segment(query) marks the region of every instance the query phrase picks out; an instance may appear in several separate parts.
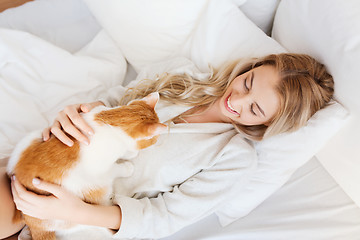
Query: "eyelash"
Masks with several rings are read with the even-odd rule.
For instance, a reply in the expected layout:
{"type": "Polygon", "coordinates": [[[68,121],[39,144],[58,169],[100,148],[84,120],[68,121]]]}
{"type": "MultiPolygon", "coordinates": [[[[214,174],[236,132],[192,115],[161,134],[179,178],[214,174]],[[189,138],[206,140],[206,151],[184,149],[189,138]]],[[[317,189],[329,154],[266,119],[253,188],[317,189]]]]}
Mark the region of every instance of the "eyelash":
{"type": "MultiPolygon", "coordinates": [[[[247,81],[247,77],[244,81],[244,87],[247,93],[248,92],[251,90],[247,87],[246,83],[247,81]]],[[[253,104],[251,104],[250,107],[250,111],[253,115],[257,116],[257,115],[253,109],[253,104]]]]}
{"type": "Polygon", "coordinates": [[[249,92],[250,89],[248,88],[246,84],[247,80],[247,77],[244,81],[244,87],[247,93],[248,92],[249,92]]]}
{"type": "Polygon", "coordinates": [[[257,116],[257,115],[253,109],[253,104],[252,103],[250,107],[250,111],[251,111],[253,115],[257,116]]]}

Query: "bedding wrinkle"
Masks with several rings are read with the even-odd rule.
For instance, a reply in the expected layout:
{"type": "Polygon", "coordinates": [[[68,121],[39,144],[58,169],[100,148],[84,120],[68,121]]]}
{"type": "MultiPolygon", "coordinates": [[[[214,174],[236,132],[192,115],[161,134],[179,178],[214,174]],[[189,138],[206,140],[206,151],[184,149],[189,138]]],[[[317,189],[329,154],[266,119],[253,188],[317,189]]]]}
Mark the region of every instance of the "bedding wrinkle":
{"type": "Polygon", "coordinates": [[[0,28],[0,48],[5,49],[4,55],[0,55],[0,78],[0,103],[1,111],[7,113],[0,116],[0,132],[4,137],[0,137],[0,154],[1,158],[9,156],[16,143],[23,137],[26,132],[45,128],[55,117],[58,111],[68,104],[79,102],[90,102],[106,94],[107,90],[121,83],[124,78],[126,69],[126,62],[117,46],[105,32],[101,32],[89,43],[89,47],[85,47],[76,55],[51,44],[29,33],[10,29],[0,28]]]}

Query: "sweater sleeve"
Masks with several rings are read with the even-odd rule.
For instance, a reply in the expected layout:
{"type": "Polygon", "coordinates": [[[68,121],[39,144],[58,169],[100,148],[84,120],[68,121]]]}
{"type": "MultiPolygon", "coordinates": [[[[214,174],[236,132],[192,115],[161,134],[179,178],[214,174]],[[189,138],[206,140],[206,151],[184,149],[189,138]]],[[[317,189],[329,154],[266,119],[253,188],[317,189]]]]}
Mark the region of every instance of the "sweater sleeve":
{"type": "Polygon", "coordinates": [[[160,238],[170,235],[184,227],[201,219],[215,212],[220,205],[227,199],[232,196],[238,187],[246,184],[256,166],[256,155],[253,148],[244,141],[239,138],[235,141],[232,141],[234,145],[220,156],[221,160],[208,169],[204,169],[191,177],[184,182],[173,187],[172,191],[161,193],[156,196],[158,197],[137,199],[123,196],[115,196],[115,202],[121,207],[122,213],[122,221],[120,229],[114,236],[116,238],[160,238]],[[234,150],[235,145],[237,150],[234,150]]]}

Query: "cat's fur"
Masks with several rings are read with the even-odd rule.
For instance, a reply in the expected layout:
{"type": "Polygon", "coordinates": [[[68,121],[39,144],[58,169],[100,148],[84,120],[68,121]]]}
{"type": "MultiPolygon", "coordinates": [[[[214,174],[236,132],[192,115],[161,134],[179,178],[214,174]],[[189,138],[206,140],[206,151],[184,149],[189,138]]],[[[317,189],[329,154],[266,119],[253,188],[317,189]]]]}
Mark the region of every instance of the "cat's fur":
{"type": "MultiPolygon", "coordinates": [[[[45,142],[41,141],[41,132],[33,133],[24,138],[16,147],[8,163],[8,175],[15,174],[18,181],[31,191],[42,194],[49,194],[35,188],[32,183],[32,178],[38,178],[49,182],[58,184],[80,197],[85,201],[93,204],[110,205],[111,201],[112,183],[115,177],[129,177],[133,171],[133,166],[131,162],[126,160],[135,157],[140,149],[150,146],[156,142],[157,136],[168,127],[160,123],[154,109],[159,97],[156,92],[142,99],[133,101],[127,105],[114,108],[108,108],[103,106],[94,108],[91,112],[83,114],[84,119],[94,130],[95,134],[89,137],[91,142],[88,146],[74,140],[74,145],[70,148],[54,137],[45,142]]],[[[55,231],[62,228],[71,227],[61,221],[49,221],[37,219],[24,214],[24,219],[31,232],[33,240],[47,240],[56,239],[55,231]]]]}

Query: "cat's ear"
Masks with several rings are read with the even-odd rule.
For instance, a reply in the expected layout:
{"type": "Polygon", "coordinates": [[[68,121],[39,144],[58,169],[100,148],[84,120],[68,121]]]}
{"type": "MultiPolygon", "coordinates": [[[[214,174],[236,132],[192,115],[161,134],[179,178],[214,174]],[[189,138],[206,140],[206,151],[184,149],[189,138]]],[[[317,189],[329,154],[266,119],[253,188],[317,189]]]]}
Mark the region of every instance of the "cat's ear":
{"type": "Polygon", "coordinates": [[[148,131],[151,137],[158,135],[167,131],[168,130],[168,126],[164,124],[160,123],[154,123],[152,124],[148,127],[148,131]]]}
{"type": "Polygon", "coordinates": [[[154,92],[152,93],[151,93],[142,99],[142,100],[146,102],[150,107],[155,108],[156,105],[159,100],[160,97],[158,92],[154,92]]]}

